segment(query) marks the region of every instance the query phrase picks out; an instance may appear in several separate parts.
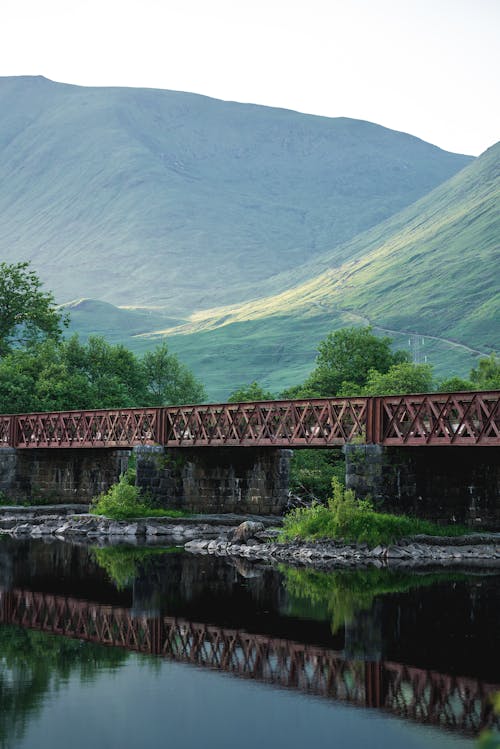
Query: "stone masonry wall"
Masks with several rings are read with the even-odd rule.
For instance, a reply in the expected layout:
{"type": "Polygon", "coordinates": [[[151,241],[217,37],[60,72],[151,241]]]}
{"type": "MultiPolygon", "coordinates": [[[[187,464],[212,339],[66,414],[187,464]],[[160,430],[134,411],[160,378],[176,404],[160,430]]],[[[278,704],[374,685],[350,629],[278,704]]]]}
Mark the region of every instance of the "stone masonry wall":
{"type": "Polygon", "coordinates": [[[388,511],[403,513],[438,521],[464,523],[470,526],[488,529],[500,529],[500,460],[499,449],[492,447],[447,447],[393,448],[374,445],[347,445],[344,449],[346,460],[346,486],[354,489],[359,497],[370,495],[377,505],[388,511]]]}
{"type": "Polygon", "coordinates": [[[235,448],[166,449],[151,447],[140,447],[133,449],[137,459],[137,485],[151,494],[155,505],[185,510],[191,512],[224,513],[281,514],[288,497],[290,451],[277,449],[235,448]]]}
{"type": "Polygon", "coordinates": [[[106,490],[117,481],[121,473],[126,470],[130,451],[124,450],[80,449],[27,449],[1,448],[0,453],[0,490],[9,500],[51,503],[88,502],[99,493],[106,490]]]}

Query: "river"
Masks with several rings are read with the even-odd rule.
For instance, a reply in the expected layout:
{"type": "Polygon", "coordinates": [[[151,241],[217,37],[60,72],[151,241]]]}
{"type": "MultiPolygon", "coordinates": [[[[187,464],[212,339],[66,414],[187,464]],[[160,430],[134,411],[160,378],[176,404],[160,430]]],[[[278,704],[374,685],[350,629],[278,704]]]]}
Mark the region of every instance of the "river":
{"type": "Polygon", "coordinates": [[[411,573],[378,568],[325,572],[281,566],[277,568],[213,556],[197,556],[169,547],[96,547],[59,542],[22,541],[4,536],[0,538],[0,747],[29,749],[157,747],[227,749],[334,747],[341,749],[416,749],[475,748],[494,741],[499,722],[490,697],[500,690],[498,627],[500,574],[486,570],[428,570],[411,573]]]}

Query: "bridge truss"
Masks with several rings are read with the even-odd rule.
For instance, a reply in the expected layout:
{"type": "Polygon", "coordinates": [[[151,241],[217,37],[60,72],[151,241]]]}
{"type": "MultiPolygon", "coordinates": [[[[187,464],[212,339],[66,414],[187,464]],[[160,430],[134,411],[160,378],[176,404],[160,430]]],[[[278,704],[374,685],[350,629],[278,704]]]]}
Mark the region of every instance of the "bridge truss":
{"type": "Polygon", "coordinates": [[[168,447],[282,447],[286,448],[331,447],[353,442],[399,446],[500,446],[500,391],[438,394],[424,394],[397,396],[282,400],[233,404],[218,404],[126,409],[55,412],[9,415],[0,415],[0,446],[20,448],[128,448],[141,444],[159,444],[168,447]]]}

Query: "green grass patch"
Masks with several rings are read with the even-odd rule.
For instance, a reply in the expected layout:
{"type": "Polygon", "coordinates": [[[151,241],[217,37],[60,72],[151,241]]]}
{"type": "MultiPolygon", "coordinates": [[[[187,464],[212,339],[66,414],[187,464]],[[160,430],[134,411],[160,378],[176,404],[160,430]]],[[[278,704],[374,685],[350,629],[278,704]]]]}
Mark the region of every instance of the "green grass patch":
{"type": "Polygon", "coordinates": [[[147,517],[161,517],[180,518],[188,516],[188,513],[178,510],[153,507],[149,495],[141,493],[140,488],[130,483],[130,476],[126,473],[120,477],[119,481],[106,492],[93,499],[89,510],[92,514],[105,516],[117,520],[147,517]]]}
{"type": "Polygon", "coordinates": [[[410,517],[377,512],[370,501],[357,499],[352,490],[344,489],[335,476],[332,481],[333,495],[325,506],[316,502],[310,508],[298,508],[291,511],[284,519],[284,523],[280,536],[280,541],[289,541],[297,538],[307,540],[326,538],[352,543],[366,543],[371,547],[393,543],[401,538],[424,534],[438,536],[458,536],[468,532],[464,526],[450,526],[438,525],[430,521],[410,517]]]}

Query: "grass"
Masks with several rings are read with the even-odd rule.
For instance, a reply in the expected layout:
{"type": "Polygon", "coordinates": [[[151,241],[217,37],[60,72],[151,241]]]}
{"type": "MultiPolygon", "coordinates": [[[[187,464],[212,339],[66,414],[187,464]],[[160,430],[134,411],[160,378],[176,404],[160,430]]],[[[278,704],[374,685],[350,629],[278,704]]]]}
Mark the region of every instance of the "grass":
{"type": "Polygon", "coordinates": [[[402,538],[423,534],[435,536],[460,536],[468,531],[465,527],[456,525],[450,526],[439,525],[426,520],[377,512],[369,501],[356,499],[353,490],[343,488],[335,476],[332,481],[333,495],[326,505],[315,503],[311,507],[293,509],[284,519],[284,524],[280,534],[280,541],[327,539],[331,539],[349,543],[365,543],[372,548],[378,545],[385,545],[393,543],[402,538]]]}
{"type": "Polygon", "coordinates": [[[129,483],[129,478],[128,474],[123,474],[118,482],[107,491],[94,498],[89,509],[91,514],[102,515],[115,520],[133,519],[147,517],[160,517],[178,518],[187,517],[188,513],[178,510],[153,507],[147,494],[142,494],[140,488],[129,483]]]}

